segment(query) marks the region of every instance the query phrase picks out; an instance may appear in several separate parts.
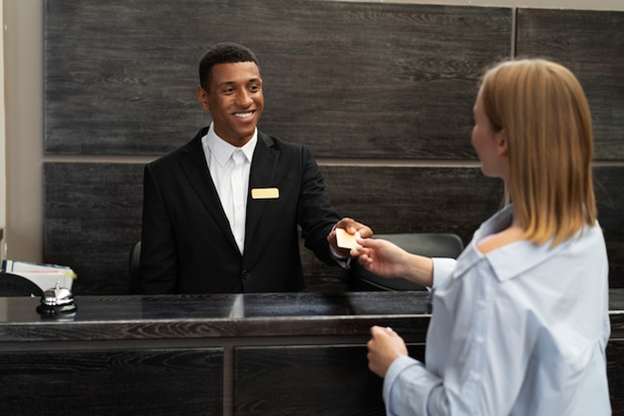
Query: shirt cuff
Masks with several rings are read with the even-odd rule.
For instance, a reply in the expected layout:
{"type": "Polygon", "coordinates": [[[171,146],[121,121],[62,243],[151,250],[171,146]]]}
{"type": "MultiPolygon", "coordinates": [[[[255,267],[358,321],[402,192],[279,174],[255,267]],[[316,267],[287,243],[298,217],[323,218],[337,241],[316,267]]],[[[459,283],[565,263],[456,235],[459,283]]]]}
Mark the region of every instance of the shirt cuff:
{"type": "Polygon", "coordinates": [[[351,258],[345,258],[337,254],[330,245],[329,248],[331,256],[332,256],[339,266],[346,270],[350,268],[351,264],[351,258]]]}
{"type": "Polygon", "coordinates": [[[433,282],[431,288],[434,290],[442,285],[449,280],[452,274],[456,267],[457,260],[450,258],[432,258],[433,264],[433,282]]]}

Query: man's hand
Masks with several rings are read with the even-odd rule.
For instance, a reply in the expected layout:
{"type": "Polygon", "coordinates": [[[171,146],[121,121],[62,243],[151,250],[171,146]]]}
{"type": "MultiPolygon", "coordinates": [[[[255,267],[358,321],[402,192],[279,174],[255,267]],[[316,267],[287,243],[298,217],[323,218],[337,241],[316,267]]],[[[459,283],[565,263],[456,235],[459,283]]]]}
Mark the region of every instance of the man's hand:
{"type": "Polygon", "coordinates": [[[372,237],[373,233],[369,227],[350,218],[345,217],[336,223],[334,227],[327,237],[328,242],[335,253],[344,258],[350,258],[350,248],[343,248],[338,245],[336,233],[336,229],[339,228],[346,230],[350,235],[355,235],[358,231],[361,238],[368,238],[372,237]]]}

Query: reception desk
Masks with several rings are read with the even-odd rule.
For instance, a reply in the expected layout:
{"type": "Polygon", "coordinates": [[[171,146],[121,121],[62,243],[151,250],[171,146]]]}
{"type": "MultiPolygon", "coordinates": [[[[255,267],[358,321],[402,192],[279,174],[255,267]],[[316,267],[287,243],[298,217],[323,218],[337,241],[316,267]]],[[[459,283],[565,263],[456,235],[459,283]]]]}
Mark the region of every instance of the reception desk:
{"type": "MultiPolygon", "coordinates": [[[[371,325],[391,326],[407,340],[411,356],[422,359],[429,316],[426,292],[355,292],[336,294],[306,293],[225,295],[97,296],[76,297],[77,312],[54,320],[36,313],[39,298],[0,298],[0,408],[6,415],[108,415],[238,415],[385,415],[381,394],[382,380],[367,369],[366,346],[371,325]]],[[[608,348],[608,370],[614,415],[624,415],[624,290],[612,290],[610,295],[612,336],[608,348]]]]}

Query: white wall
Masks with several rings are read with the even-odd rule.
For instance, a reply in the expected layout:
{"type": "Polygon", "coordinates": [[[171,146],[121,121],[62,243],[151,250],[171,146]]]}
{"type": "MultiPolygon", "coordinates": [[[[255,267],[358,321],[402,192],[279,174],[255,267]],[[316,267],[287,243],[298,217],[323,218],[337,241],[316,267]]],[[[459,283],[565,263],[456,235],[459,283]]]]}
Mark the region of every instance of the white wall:
{"type": "MultiPolygon", "coordinates": [[[[5,91],[0,95],[5,97],[5,113],[0,102],[0,112],[6,115],[6,151],[2,145],[4,129],[0,123],[0,183],[3,178],[2,168],[6,165],[6,196],[0,184],[0,225],[5,224],[6,257],[16,260],[31,261],[43,261],[43,200],[42,165],[44,161],[73,160],[85,162],[106,160],[101,157],[85,156],[79,157],[43,156],[43,24],[44,0],[0,0],[4,10],[4,65],[5,91]]],[[[624,0],[394,0],[393,3],[409,3],[492,6],[584,9],[624,11],[624,0]]],[[[384,0],[368,0],[372,2],[384,2],[384,0]]],[[[140,162],[145,162],[145,158],[136,158],[140,162]]],[[[153,0],[158,1],[176,1],[172,0],[153,0]]],[[[364,1],[360,0],[341,0],[346,1],[364,1]]],[[[55,0],[60,1],[76,1],[72,0],[55,0]]]]}

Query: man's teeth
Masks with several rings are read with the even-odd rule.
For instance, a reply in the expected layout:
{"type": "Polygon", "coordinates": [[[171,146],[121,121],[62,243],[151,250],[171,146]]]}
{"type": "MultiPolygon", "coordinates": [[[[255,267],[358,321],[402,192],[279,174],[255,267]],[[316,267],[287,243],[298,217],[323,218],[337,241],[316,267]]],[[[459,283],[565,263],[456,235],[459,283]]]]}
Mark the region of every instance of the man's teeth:
{"type": "Polygon", "coordinates": [[[246,113],[235,113],[234,115],[237,117],[242,118],[246,118],[251,117],[253,113],[252,112],[248,112],[246,113]]]}

